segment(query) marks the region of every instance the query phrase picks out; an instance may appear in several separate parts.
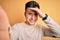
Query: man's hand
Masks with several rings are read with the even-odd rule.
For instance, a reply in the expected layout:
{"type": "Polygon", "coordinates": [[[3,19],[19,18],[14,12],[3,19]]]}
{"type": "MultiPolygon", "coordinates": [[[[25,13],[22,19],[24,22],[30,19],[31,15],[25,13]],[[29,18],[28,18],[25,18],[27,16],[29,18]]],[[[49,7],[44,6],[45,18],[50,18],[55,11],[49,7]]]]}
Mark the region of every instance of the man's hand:
{"type": "Polygon", "coordinates": [[[46,15],[42,13],[42,11],[40,9],[36,8],[28,8],[35,11],[38,13],[40,18],[44,18],[46,15]]]}

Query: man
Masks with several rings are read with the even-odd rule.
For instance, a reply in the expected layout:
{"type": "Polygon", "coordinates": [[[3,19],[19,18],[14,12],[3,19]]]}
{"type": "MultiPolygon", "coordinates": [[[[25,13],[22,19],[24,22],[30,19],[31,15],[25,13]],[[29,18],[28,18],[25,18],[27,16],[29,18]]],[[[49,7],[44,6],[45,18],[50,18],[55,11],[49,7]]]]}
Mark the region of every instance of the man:
{"type": "Polygon", "coordinates": [[[17,23],[13,25],[10,31],[11,36],[11,40],[42,40],[42,38],[44,35],[47,36],[59,38],[60,36],[60,26],[56,23],[54,22],[52,18],[50,18],[47,14],[43,14],[41,11],[38,3],[34,1],[30,1],[26,3],[25,6],[25,15],[24,13],[26,20],[26,21],[21,23],[17,23]],[[38,19],[38,15],[41,19],[42,17],[42,19],[46,24],[49,28],[48,29],[41,25],[35,25],[35,24],[38,19]]]}
{"type": "MultiPolygon", "coordinates": [[[[25,13],[26,21],[21,23],[18,23],[14,24],[10,30],[10,34],[11,40],[42,40],[43,35],[44,36],[48,36],[53,37],[60,38],[60,26],[56,23],[54,22],[52,18],[50,18],[47,14],[43,14],[41,11],[38,3],[34,1],[30,1],[26,3],[25,6],[25,13]],[[35,25],[35,24],[38,19],[38,15],[41,19],[42,17],[42,19],[46,24],[49,28],[48,29],[41,25],[35,25]]],[[[6,16],[4,11],[0,6],[0,31],[4,30],[2,31],[4,31],[8,34],[6,36],[8,37],[1,36],[3,37],[0,36],[0,40],[9,40],[9,37],[7,29],[8,31],[8,27],[10,27],[10,24],[9,24],[7,16],[6,16]],[[6,30],[7,31],[5,31],[5,30],[6,30]]],[[[2,35],[6,34],[4,32],[2,33],[0,33],[0,35],[2,35]]]]}

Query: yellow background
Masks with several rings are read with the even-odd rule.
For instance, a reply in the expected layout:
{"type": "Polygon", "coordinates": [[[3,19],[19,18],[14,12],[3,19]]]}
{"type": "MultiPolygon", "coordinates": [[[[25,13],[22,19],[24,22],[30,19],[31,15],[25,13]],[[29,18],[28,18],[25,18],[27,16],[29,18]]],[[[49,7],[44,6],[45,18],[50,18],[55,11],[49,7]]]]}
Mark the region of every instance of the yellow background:
{"type": "MultiPolygon", "coordinates": [[[[10,23],[12,25],[15,23],[21,22],[25,21],[24,12],[24,7],[26,2],[30,1],[31,0],[0,0],[0,3],[6,12],[10,23]]],[[[43,13],[46,13],[50,16],[60,25],[60,0],[36,0],[40,5],[40,7],[43,13]]],[[[60,40],[60,38],[54,38],[48,37],[44,37],[44,40],[60,40]]],[[[40,17],[37,22],[38,23],[46,26],[42,20],[41,19],[40,17]]]]}

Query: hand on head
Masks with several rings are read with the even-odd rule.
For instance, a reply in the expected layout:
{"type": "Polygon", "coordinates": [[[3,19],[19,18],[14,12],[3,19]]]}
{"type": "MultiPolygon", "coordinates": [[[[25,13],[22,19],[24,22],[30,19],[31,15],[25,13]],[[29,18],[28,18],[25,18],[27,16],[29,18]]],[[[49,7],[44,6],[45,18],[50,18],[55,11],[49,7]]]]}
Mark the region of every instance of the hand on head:
{"type": "Polygon", "coordinates": [[[45,17],[45,13],[44,15],[43,13],[40,9],[36,8],[28,8],[28,9],[36,11],[39,15],[40,18],[44,18],[45,17]]]}

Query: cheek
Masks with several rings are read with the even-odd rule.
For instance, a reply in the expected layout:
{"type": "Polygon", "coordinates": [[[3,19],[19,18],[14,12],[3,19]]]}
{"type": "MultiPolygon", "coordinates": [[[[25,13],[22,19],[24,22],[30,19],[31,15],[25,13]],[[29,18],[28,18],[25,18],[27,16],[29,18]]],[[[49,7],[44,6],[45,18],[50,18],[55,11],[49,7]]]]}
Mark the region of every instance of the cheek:
{"type": "Polygon", "coordinates": [[[28,17],[27,18],[27,19],[31,19],[31,16],[30,16],[28,17]]]}
{"type": "Polygon", "coordinates": [[[26,18],[27,20],[31,19],[31,16],[27,15],[26,14],[26,18]]]}
{"type": "Polygon", "coordinates": [[[38,19],[38,17],[35,17],[35,21],[39,20],[38,19]]]}

